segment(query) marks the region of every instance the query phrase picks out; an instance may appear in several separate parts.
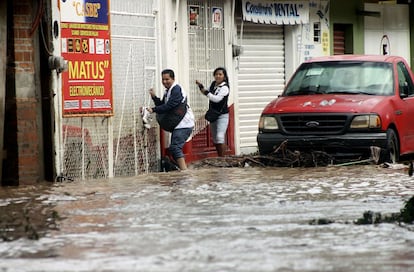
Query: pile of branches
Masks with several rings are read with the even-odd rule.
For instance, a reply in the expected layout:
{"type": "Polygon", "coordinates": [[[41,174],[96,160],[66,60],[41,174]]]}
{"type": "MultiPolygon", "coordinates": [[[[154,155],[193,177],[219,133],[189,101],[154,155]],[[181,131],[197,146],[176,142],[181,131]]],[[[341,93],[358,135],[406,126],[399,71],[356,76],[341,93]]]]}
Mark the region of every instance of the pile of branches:
{"type": "Polygon", "coordinates": [[[275,167],[309,167],[326,166],[332,163],[332,157],[328,154],[324,152],[317,151],[306,153],[295,151],[297,152],[289,152],[286,156],[282,157],[271,155],[257,155],[253,154],[251,155],[233,156],[212,158],[208,158],[195,163],[194,164],[195,167],[203,165],[211,166],[216,167],[244,167],[251,166],[264,167],[268,166],[275,167]]]}
{"type": "Polygon", "coordinates": [[[267,166],[274,167],[319,167],[331,165],[341,166],[355,164],[379,164],[381,151],[381,148],[375,146],[371,146],[371,156],[366,158],[359,157],[355,158],[343,157],[344,158],[335,157],[328,153],[323,151],[292,151],[287,148],[287,141],[285,141],[276,148],[271,154],[267,155],[252,154],[248,155],[213,158],[207,158],[192,165],[196,168],[200,166],[227,167],[244,167],[248,166],[267,167],[267,166]]]}
{"type": "Polygon", "coordinates": [[[199,166],[198,165],[218,167],[240,167],[253,166],[264,167],[268,166],[275,167],[311,167],[326,166],[332,164],[334,158],[326,152],[320,151],[312,151],[308,152],[292,151],[286,148],[286,142],[284,142],[269,155],[265,155],[253,154],[249,155],[235,156],[212,158],[208,158],[196,163],[195,167],[199,166]]]}

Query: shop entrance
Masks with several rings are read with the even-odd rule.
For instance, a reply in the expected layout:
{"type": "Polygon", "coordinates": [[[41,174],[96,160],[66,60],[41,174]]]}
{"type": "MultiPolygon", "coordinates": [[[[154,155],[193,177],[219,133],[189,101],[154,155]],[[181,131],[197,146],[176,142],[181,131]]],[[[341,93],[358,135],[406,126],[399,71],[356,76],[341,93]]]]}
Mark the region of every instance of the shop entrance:
{"type": "MultiPolygon", "coordinates": [[[[192,98],[191,105],[196,119],[196,123],[191,144],[191,152],[185,156],[190,160],[194,160],[217,155],[210,136],[210,131],[208,122],[204,119],[204,115],[208,107],[208,100],[201,97],[198,89],[195,84],[195,80],[197,79],[204,83],[208,87],[213,79],[213,72],[216,67],[225,67],[225,37],[224,18],[223,14],[224,8],[224,2],[217,0],[210,0],[206,1],[196,0],[190,0],[187,5],[188,19],[188,39],[190,51],[189,60],[190,97],[192,98]]],[[[234,131],[233,127],[234,121],[233,107],[229,104],[230,110],[230,120],[227,137],[228,154],[234,154],[234,131]]]]}

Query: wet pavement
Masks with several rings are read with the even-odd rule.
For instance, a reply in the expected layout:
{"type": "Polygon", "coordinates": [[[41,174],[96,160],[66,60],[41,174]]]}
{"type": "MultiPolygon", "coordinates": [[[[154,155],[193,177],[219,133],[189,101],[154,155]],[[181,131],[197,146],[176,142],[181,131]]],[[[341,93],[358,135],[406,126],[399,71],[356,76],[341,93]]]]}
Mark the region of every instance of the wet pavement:
{"type": "Polygon", "coordinates": [[[39,185],[35,187],[0,188],[0,206],[2,225],[0,233],[0,271],[215,271],[385,271],[414,271],[414,225],[387,223],[364,225],[354,224],[367,210],[387,214],[399,212],[410,197],[414,196],[414,177],[409,177],[405,167],[382,168],[374,165],[307,168],[209,168],[180,172],[158,173],[129,178],[119,178],[107,180],[79,181],[39,185]],[[330,224],[310,224],[318,219],[326,219],[330,224]]]}

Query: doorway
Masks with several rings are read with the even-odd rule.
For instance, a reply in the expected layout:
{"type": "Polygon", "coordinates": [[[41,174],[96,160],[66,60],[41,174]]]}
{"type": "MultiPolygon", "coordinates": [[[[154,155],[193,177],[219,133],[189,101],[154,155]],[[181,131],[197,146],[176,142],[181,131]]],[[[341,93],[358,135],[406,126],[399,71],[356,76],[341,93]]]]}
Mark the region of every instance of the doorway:
{"type": "MultiPolygon", "coordinates": [[[[208,108],[208,99],[200,99],[200,93],[195,84],[196,80],[202,81],[207,88],[213,79],[213,72],[216,67],[226,67],[225,58],[225,47],[224,8],[224,1],[214,0],[202,1],[204,0],[189,0],[187,4],[188,20],[188,41],[190,50],[189,55],[189,75],[190,97],[192,98],[191,105],[196,121],[192,141],[192,151],[187,156],[194,160],[212,156],[216,156],[215,148],[210,136],[209,123],[204,119],[204,115],[208,108]]],[[[229,105],[230,115],[230,120],[227,135],[227,140],[226,145],[231,149],[227,152],[233,152],[234,148],[233,124],[234,120],[231,105],[229,105]]]]}

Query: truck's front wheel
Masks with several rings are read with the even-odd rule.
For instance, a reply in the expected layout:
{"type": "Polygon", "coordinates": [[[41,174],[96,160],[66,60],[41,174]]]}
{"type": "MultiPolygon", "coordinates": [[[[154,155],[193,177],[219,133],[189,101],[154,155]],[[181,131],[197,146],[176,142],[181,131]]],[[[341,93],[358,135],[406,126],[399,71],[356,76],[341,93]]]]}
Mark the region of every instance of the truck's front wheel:
{"type": "Polygon", "coordinates": [[[399,160],[400,156],[399,152],[400,152],[399,146],[399,142],[398,137],[394,129],[388,129],[387,132],[387,146],[386,150],[384,150],[381,162],[397,163],[399,160]]]}

